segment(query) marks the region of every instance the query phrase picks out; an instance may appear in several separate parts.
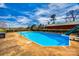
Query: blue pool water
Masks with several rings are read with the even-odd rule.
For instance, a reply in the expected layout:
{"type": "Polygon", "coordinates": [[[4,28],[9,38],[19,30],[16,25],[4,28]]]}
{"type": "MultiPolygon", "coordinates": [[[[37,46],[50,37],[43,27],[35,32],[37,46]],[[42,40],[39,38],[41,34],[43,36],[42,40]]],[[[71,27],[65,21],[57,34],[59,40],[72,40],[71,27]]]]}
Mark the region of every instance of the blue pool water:
{"type": "Polygon", "coordinates": [[[31,40],[33,42],[42,46],[69,46],[69,37],[65,35],[54,33],[40,32],[19,32],[19,34],[23,36],[29,40],[31,40]]]}

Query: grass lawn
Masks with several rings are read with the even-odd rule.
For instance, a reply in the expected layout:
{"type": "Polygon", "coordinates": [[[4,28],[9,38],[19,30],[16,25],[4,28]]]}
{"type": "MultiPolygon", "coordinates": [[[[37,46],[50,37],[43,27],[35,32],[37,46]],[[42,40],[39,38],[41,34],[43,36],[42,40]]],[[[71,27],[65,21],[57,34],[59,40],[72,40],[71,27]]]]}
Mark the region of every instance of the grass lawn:
{"type": "Polygon", "coordinates": [[[5,30],[4,29],[0,29],[0,32],[5,32],[5,30]]]}

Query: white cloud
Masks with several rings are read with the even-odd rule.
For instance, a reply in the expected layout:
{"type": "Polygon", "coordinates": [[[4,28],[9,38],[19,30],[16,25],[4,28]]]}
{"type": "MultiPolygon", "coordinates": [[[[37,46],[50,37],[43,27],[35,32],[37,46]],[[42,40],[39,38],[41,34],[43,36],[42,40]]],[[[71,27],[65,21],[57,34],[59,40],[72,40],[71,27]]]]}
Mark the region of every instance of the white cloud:
{"type": "Polygon", "coordinates": [[[6,28],[7,27],[7,23],[4,21],[0,21],[0,27],[2,28],[6,28]]]}
{"type": "Polygon", "coordinates": [[[38,9],[35,14],[36,15],[48,14],[49,14],[49,11],[46,9],[38,9]]]}
{"type": "Polygon", "coordinates": [[[0,3],[0,8],[6,8],[6,5],[4,3],[0,3]]]}
{"type": "Polygon", "coordinates": [[[49,23],[47,22],[51,19],[50,18],[44,17],[40,17],[36,20],[38,20],[40,24],[44,24],[45,25],[49,23]]]}
{"type": "Polygon", "coordinates": [[[71,11],[69,10],[74,10],[79,9],[79,5],[74,5],[76,6],[73,6],[66,11],[67,12],[71,11]]]}
{"type": "Polygon", "coordinates": [[[50,17],[48,17],[50,13],[49,13],[48,9],[40,8],[42,9],[38,8],[37,7],[36,13],[35,11],[34,16],[33,14],[31,18],[36,20],[40,23],[38,24],[44,24],[44,25],[48,24],[49,18],[50,17]],[[43,17],[43,15],[44,15],[44,16],[43,17]]]}
{"type": "Polygon", "coordinates": [[[7,16],[0,16],[0,18],[4,19],[11,19],[12,18],[16,20],[16,21],[11,22],[13,21],[9,21],[7,20],[6,22],[9,28],[10,27],[27,27],[28,25],[31,21],[30,19],[24,16],[19,16],[17,17],[9,15],[7,16]],[[26,24],[26,25],[25,26],[25,24],[26,24]]]}
{"type": "Polygon", "coordinates": [[[6,23],[8,28],[9,27],[15,28],[20,27],[28,27],[28,25],[24,25],[19,23],[15,21],[11,22],[13,21],[7,21],[6,23]]]}
{"type": "MultiPolygon", "coordinates": [[[[73,4],[69,4],[65,3],[66,4],[62,3],[64,4],[60,3],[61,4],[57,3],[52,3],[54,4],[48,4],[48,7],[44,8],[35,8],[37,9],[33,11],[35,12],[29,12],[31,11],[27,12],[29,11],[23,12],[21,12],[15,9],[12,10],[17,11],[20,13],[30,16],[31,19],[29,19],[29,18],[24,16],[14,17],[10,15],[6,17],[3,18],[15,18],[17,22],[18,22],[21,24],[19,25],[16,23],[13,25],[17,26],[15,25],[19,26],[21,26],[22,23],[23,24],[32,23],[30,22],[37,24],[36,22],[31,22],[37,20],[39,23],[43,24],[47,24],[48,22],[49,20],[50,22],[50,17],[52,14],[56,14],[57,15],[56,18],[57,20],[55,21],[59,22],[63,22],[65,20],[61,18],[64,18],[66,16],[64,16],[67,11],[68,10],[75,9],[79,8],[78,4],[77,6],[74,5],[72,6],[71,5],[73,4]],[[65,8],[69,6],[71,6],[70,8],[66,9],[68,8],[65,8]],[[47,16],[42,16],[42,15],[46,15],[47,16]]],[[[5,7],[5,4],[0,4],[0,7],[5,7]]],[[[22,26],[26,26],[24,25],[22,25],[22,26]]]]}
{"type": "Polygon", "coordinates": [[[67,17],[65,16],[67,15],[64,15],[60,17],[56,17],[57,20],[59,20],[67,17]]]}
{"type": "Polygon", "coordinates": [[[56,20],[57,18],[56,22],[65,22],[65,19],[63,19],[67,16],[64,14],[66,14],[68,10],[77,9],[79,9],[79,5],[67,3],[62,3],[64,4],[60,3],[52,3],[54,4],[49,4],[47,9],[41,8],[43,9],[39,9],[38,7],[37,12],[36,10],[34,17],[35,15],[34,19],[35,17],[39,22],[43,24],[48,24],[46,23],[50,20],[47,18],[47,16],[49,17],[53,14],[56,14],[56,20]],[[40,15],[47,15],[46,17],[43,17],[40,15]],[[48,19],[48,20],[47,21],[47,19],[48,19]]]}
{"type": "Polygon", "coordinates": [[[32,21],[30,19],[24,16],[20,16],[17,18],[17,22],[19,22],[23,24],[30,23],[32,21]]]}
{"type": "Polygon", "coordinates": [[[50,9],[53,9],[64,8],[71,5],[72,4],[64,3],[52,3],[48,5],[50,9]]]}
{"type": "Polygon", "coordinates": [[[48,9],[51,14],[56,14],[57,16],[61,16],[65,15],[66,12],[70,10],[79,8],[79,5],[77,4],[65,3],[52,3],[48,5],[50,7],[48,9]]]}
{"type": "MultiPolygon", "coordinates": [[[[50,21],[49,17],[50,18],[50,17],[52,14],[56,14],[56,18],[57,20],[56,21],[59,21],[62,22],[60,19],[65,20],[61,18],[65,18],[65,14],[67,12],[68,9],[66,9],[66,7],[71,6],[70,8],[72,9],[72,5],[75,6],[75,5],[72,4],[64,3],[63,4],[62,3],[52,3],[52,4],[48,4],[48,7],[47,8],[37,8],[36,11],[34,13],[30,13],[30,12],[25,12],[26,15],[29,15],[31,17],[31,19],[34,19],[37,20],[40,23],[42,24],[47,24],[49,20],[50,21]],[[44,15],[43,17],[42,15],[44,15]]],[[[24,22],[25,23],[25,22],[29,22],[29,21],[26,21],[24,20],[26,18],[20,19],[20,21],[19,22],[24,22]],[[25,22],[24,21],[25,21],[25,22]]],[[[73,7],[73,8],[77,8],[77,7],[73,7]]]]}
{"type": "Polygon", "coordinates": [[[8,16],[0,16],[0,18],[8,19],[9,18],[15,18],[16,20],[16,17],[11,15],[6,15],[8,16]]]}
{"type": "MultiPolygon", "coordinates": [[[[62,13],[59,13],[60,11],[63,11],[61,10],[63,7],[61,7],[63,5],[64,6],[64,4],[49,4],[47,9],[44,9],[44,8],[40,9],[38,8],[37,11],[35,12],[34,18],[36,18],[36,20],[38,20],[41,24],[47,24],[49,20],[50,21],[50,17],[52,14],[57,14],[58,15],[62,13]],[[42,17],[41,15],[47,15],[46,17],[42,17]],[[47,17],[47,16],[49,16],[47,17]],[[60,10],[59,9],[60,9],[60,10]],[[58,11],[59,10],[59,11],[58,11]]],[[[60,17],[56,17],[60,19],[60,17]]]]}
{"type": "Polygon", "coordinates": [[[55,3],[47,5],[49,6],[48,10],[52,16],[52,14],[56,14],[58,16],[65,14],[66,8],[67,7],[71,5],[72,4],[62,3],[55,3]]]}

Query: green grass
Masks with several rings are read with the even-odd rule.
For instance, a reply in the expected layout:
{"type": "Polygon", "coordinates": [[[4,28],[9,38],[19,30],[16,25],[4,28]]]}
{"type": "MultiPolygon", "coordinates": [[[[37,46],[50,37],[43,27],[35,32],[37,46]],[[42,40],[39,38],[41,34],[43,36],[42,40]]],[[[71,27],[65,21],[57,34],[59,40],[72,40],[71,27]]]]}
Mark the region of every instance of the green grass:
{"type": "Polygon", "coordinates": [[[0,32],[5,32],[5,30],[4,29],[0,29],[0,32]]]}

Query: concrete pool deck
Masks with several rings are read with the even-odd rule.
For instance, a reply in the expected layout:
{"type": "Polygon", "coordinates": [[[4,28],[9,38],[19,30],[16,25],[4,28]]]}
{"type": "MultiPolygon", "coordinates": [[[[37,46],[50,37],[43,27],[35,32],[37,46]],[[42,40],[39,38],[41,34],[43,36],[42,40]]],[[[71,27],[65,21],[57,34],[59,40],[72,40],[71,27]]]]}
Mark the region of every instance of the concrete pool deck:
{"type": "Polygon", "coordinates": [[[4,39],[0,39],[0,55],[1,55],[5,56],[4,55],[8,56],[6,55],[10,56],[8,55],[12,56],[10,55],[20,56],[24,55],[25,56],[79,56],[79,42],[73,41],[71,41],[71,46],[67,47],[64,46],[60,47],[45,47],[38,45],[31,41],[30,41],[27,39],[21,36],[15,32],[11,32],[13,33],[6,33],[6,38],[4,39]]]}

